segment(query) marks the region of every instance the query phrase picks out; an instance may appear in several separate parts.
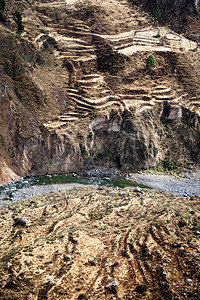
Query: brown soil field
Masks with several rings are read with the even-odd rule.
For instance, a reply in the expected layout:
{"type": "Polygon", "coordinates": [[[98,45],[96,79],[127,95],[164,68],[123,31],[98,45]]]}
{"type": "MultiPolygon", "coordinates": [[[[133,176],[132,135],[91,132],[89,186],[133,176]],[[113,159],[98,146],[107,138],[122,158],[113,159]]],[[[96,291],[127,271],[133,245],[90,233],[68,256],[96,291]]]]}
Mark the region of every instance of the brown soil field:
{"type": "Polygon", "coordinates": [[[200,251],[199,237],[200,233],[200,197],[181,198],[170,194],[158,192],[154,190],[144,189],[138,191],[132,188],[118,188],[91,186],[81,186],[65,191],[35,196],[16,203],[0,208],[0,299],[97,299],[196,299],[200,298],[199,281],[200,259],[199,255],[200,251]]]}

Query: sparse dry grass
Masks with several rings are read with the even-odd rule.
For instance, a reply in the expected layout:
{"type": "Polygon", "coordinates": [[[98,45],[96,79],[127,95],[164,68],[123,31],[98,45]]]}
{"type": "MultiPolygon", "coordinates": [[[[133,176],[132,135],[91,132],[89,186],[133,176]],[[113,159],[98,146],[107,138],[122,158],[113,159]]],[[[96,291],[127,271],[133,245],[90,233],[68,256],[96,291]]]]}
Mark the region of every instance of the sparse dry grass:
{"type": "Polygon", "coordinates": [[[142,197],[129,188],[121,189],[106,188],[100,189],[94,186],[87,186],[83,187],[77,187],[66,192],[52,193],[47,195],[34,197],[12,205],[12,210],[8,207],[1,208],[1,215],[0,244],[1,254],[0,274],[2,284],[5,280],[5,287],[1,288],[1,296],[7,299],[66,299],[78,299],[79,294],[83,294],[89,299],[131,299],[131,295],[136,299],[158,298],[167,299],[184,299],[190,295],[191,299],[198,299],[199,261],[199,240],[198,235],[199,229],[199,198],[180,198],[176,196],[161,193],[151,190],[142,190],[142,197]],[[29,218],[31,222],[27,228],[18,226],[13,227],[12,216],[29,218]],[[117,294],[113,294],[106,290],[104,286],[113,281],[118,281],[117,294]],[[140,285],[146,285],[147,291],[141,294],[134,290],[140,285]],[[88,262],[92,258],[97,259],[97,264],[93,265],[88,262]],[[13,266],[7,267],[8,262],[13,266]]]}

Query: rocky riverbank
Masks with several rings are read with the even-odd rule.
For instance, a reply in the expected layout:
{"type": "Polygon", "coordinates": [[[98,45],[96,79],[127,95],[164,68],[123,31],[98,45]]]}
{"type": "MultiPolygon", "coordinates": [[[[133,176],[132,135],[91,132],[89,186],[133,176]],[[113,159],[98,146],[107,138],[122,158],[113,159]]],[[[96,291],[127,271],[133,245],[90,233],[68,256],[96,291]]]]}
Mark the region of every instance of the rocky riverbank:
{"type": "Polygon", "coordinates": [[[154,174],[135,174],[129,177],[133,180],[151,187],[160,191],[163,191],[174,194],[184,197],[195,196],[200,194],[200,171],[193,173],[190,171],[180,175],[176,175],[154,174]]]}
{"type": "Polygon", "coordinates": [[[115,169],[107,170],[104,168],[97,168],[87,172],[88,177],[80,177],[74,174],[74,178],[66,175],[66,178],[64,174],[52,176],[34,177],[37,178],[36,182],[40,181],[40,184],[31,184],[31,177],[27,180],[21,180],[21,183],[25,185],[21,189],[17,183],[10,186],[9,185],[2,189],[0,196],[0,206],[5,205],[34,196],[67,190],[73,187],[78,186],[81,184],[86,185],[90,184],[99,185],[121,186],[121,187],[132,186],[142,185],[144,187],[150,187],[156,190],[162,191],[182,197],[188,197],[200,195],[200,171],[194,172],[190,170],[184,173],[178,175],[176,174],[163,174],[165,173],[157,174],[152,172],[151,174],[147,173],[139,173],[127,175],[125,180],[125,174],[121,174],[122,177],[118,177],[119,175],[115,169]],[[61,182],[64,180],[69,180],[68,183],[61,182]],[[58,183],[60,179],[62,181],[58,183]]]}
{"type": "Polygon", "coordinates": [[[46,194],[53,193],[64,190],[67,190],[74,187],[79,186],[79,184],[75,183],[69,183],[65,184],[60,184],[42,185],[38,185],[26,187],[12,192],[10,197],[5,197],[5,194],[1,194],[0,197],[0,206],[7,205],[20,200],[23,200],[30,197],[35,196],[42,194],[46,194]]]}

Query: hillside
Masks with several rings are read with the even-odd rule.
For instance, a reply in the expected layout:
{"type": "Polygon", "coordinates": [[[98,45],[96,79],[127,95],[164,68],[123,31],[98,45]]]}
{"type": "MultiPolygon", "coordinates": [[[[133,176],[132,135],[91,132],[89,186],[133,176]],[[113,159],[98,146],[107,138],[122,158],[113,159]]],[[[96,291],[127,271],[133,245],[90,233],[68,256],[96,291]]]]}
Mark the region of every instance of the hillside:
{"type": "Polygon", "coordinates": [[[150,190],[118,189],[109,187],[85,186],[61,192],[35,196],[22,202],[14,203],[9,206],[1,208],[0,249],[0,278],[1,282],[0,299],[64,299],[164,299],[198,299],[200,295],[199,286],[199,254],[200,250],[199,237],[200,232],[199,197],[184,198],[150,190]]]}
{"type": "Polygon", "coordinates": [[[28,190],[33,177],[21,179],[17,185],[5,186],[0,198],[0,300],[50,300],[113,299],[120,300],[135,299],[176,300],[187,299],[196,300],[200,298],[199,272],[200,234],[199,168],[200,156],[200,98],[199,1],[153,0],[148,1],[120,0],[56,0],[5,0],[5,8],[1,8],[4,1],[0,1],[0,185],[26,176],[46,174],[45,180],[53,185],[53,174],[62,179],[68,171],[73,186],[73,178],[84,181],[83,175],[102,177],[107,184],[113,180],[133,179],[145,184],[147,176],[140,170],[147,170],[150,174],[149,185],[161,189],[160,172],[165,173],[162,183],[168,193],[144,188],[100,186],[87,184],[56,192],[41,194],[36,191],[48,189],[41,177],[34,177],[36,184],[31,186],[33,194],[28,190]],[[17,9],[21,13],[24,30],[18,31],[13,15],[17,9]],[[17,190],[20,184],[25,186],[24,192],[17,198],[17,190]],[[169,191],[177,192],[181,196],[173,195],[169,191]],[[46,189],[37,189],[40,180],[41,187],[46,189]]]}
{"type": "Polygon", "coordinates": [[[4,23],[0,23],[0,30],[1,110],[1,146],[0,150],[1,160],[0,179],[2,183],[19,176],[73,171],[77,172],[97,166],[115,167],[128,170],[134,170],[155,166],[167,157],[181,165],[199,162],[199,55],[198,40],[188,39],[164,25],[157,25],[152,16],[139,6],[120,0],[78,2],[74,1],[12,1],[6,0],[7,10],[4,23]],[[24,30],[20,35],[12,16],[16,8],[21,11],[24,30]],[[151,54],[155,57],[156,67],[147,68],[147,59],[151,54]]]}

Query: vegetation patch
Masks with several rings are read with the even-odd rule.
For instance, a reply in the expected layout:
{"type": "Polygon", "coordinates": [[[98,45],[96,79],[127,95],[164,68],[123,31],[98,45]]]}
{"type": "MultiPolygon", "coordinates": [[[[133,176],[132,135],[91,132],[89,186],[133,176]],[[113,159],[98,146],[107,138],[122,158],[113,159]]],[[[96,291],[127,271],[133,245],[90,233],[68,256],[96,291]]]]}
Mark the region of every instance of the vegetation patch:
{"type": "Polygon", "coordinates": [[[174,162],[172,162],[167,156],[167,159],[166,157],[164,161],[163,159],[163,165],[166,171],[167,170],[173,170],[177,168],[177,164],[174,162]]]}
{"type": "Polygon", "coordinates": [[[150,54],[146,61],[146,66],[149,71],[151,71],[152,68],[156,68],[156,63],[154,55],[151,54],[151,56],[150,54]]]}
{"type": "Polygon", "coordinates": [[[125,60],[125,56],[117,51],[113,51],[115,52],[108,53],[102,56],[98,57],[98,62],[97,60],[98,65],[98,69],[103,72],[116,73],[114,72],[118,71],[124,67],[125,60]]]}
{"type": "Polygon", "coordinates": [[[22,18],[21,14],[19,10],[15,10],[15,12],[13,16],[13,19],[17,25],[17,28],[19,32],[20,32],[24,30],[24,25],[22,23],[22,18]]]}
{"type": "Polygon", "coordinates": [[[54,46],[57,45],[57,41],[52,37],[48,37],[46,41],[47,43],[54,46]]]}
{"type": "Polygon", "coordinates": [[[4,14],[6,6],[5,0],[0,0],[0,21],[3,22],[5,21],[5,15],[4,14]]]}

